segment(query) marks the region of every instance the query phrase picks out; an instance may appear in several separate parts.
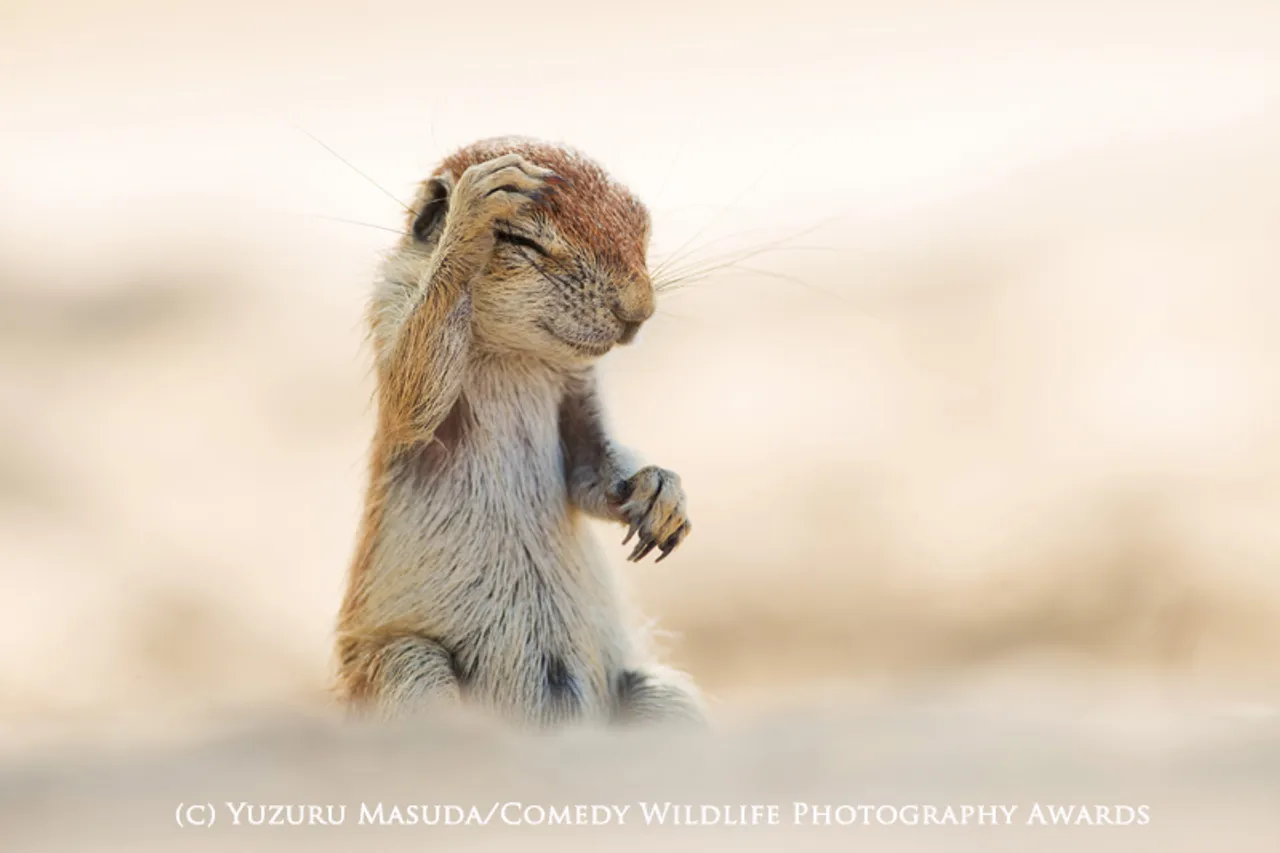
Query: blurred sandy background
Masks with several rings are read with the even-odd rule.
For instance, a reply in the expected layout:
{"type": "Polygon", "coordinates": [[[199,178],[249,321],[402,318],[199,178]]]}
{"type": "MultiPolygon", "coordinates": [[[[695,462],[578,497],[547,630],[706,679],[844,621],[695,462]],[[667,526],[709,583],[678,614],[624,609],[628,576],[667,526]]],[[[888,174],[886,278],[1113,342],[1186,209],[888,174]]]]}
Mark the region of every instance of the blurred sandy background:
{"type": "MultiPolygon", "coordinates": [[[[736,263],[668,297],[637,345],[607,357],[608,393],[619,437],[684,477],[697,530],[672,561],[624,569],[671,653],[717,700],[723,721],[745,725],[834,703],[904,720],[882,766],[903,791],[920,778],[965,795],[931,738],[989,745],[957,759],[993,772],[1028,745],[1058,744],[1059,728],[1099,708],[1178,753],[1189,726],[1246,740],[1207,755],[1220,774],[1189,773],[1185,790],[1149,764],[1123,765],[1138,779],[1158,779],[1186,802],[1239,785],[1237,850],[1279,832],[1248,804],[1280,786],[1274,742],[1280,673],[1280,8],[1273,1],[643,4],[220,3],[0,1],[0,748],[22,769],[0,779],[35,840],[60,798],[124,774],[165,803],[171,774],[202,774],[201,764],[112,753],[87,769],[37,770],[50,749],[197,740],[267,715],[325,716],[331,628],[356,525],[372,411],[360,316],[376,260],[401,223],[398,205],[307,135],[312,134],[401,199],[447,150],[481,136],[513,132],[565,140],[592,154],[651,203],[657,224],[653,257],[692,269],[736,263]],[[981,737],[1011,714],[1031,728],[1022,745],[981,737]],[[919,703],[977,713],[923,718],[909,710],[919,703]]],[[[803,776],[825,742],[852,768],[883,732],[861,717],[740,736],[714,755],[776,779],[770,760],[803,776]]],[[[269,729],[230,750],[230,779],[257,778],[274,742],[269,729]]],[[[1194,843],[1165,823],[1162,835],[1106,836],[1116,849],[1194,843]]],[[[1113,745],[1089,738],[1080,758],[1103,779],[1113,745]]],[[[1077,780],[1066,763],[1044,762],[1045,781],[1077,780]]],[[[363,754],[341,739],[319,768],[363,754]]]]}

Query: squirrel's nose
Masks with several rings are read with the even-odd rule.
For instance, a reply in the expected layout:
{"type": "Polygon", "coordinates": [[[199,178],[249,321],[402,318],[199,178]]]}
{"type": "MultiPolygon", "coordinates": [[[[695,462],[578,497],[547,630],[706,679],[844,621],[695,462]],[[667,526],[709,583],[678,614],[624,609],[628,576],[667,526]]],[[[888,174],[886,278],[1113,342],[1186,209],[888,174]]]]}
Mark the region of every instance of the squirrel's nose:
{"type": "Polygon", "coordinates": [[[636,337],[643,322],[652,316],[653,308],[651,300],[643,310],[629,312],[622,310],[615,306],[613,311],[618,320],[622,323],[622,330],[618,340],[623,344],[628,344],[636,337]]]}
{"type": "Polygon", "coordinates": [[[619,339],[621,343],[629,343],[637,334],[641,325],[653,315],[655,309],[653,291],[648,281],[636,281],[626,288],[620,288],[614,299],[611,307],[615,316],[623,325],[622,333],[619,339]]]}

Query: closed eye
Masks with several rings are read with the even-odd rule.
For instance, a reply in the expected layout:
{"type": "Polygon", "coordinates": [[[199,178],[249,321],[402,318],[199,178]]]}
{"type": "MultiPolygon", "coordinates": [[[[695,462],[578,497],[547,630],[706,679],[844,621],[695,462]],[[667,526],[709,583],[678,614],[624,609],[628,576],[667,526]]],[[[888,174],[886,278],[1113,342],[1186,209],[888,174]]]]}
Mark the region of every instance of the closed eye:
{"type": "Polygon", "coordinates": [[[536,241],[522,235],[500,230],[495,230],[495,236],[497,240],[513,245],[527,248],[538,253],[544,257],[549,257],[549,252],[540,244],[536,241]]]}

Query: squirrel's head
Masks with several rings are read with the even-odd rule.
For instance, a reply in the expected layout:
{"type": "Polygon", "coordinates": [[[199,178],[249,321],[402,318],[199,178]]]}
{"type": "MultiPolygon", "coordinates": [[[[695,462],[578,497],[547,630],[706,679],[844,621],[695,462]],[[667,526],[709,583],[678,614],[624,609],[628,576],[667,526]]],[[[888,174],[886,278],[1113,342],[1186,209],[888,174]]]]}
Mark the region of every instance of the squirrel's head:
{"type": "Polygon", "coordinates": [[[449,215],[450,193],[468,167],[514,152],[532,164],[553,170],[561,180],[554,189],[513,219],[500,221],[495,228],[496,242],[489,264],[472,285],[473,323],[477,341],[490,348],[528,353],[559,362],[581,362],[598,358],[617,344],[630,342],[654,310],[654,291],[645,262],[650,223],[648,210],[628,189],[615,181],[594,161],[565,146],[523,138],[510,137],[480,141],[451,154],[423,184],[410,219],[411,239],[420,247],[435,248],[449,215]]]}

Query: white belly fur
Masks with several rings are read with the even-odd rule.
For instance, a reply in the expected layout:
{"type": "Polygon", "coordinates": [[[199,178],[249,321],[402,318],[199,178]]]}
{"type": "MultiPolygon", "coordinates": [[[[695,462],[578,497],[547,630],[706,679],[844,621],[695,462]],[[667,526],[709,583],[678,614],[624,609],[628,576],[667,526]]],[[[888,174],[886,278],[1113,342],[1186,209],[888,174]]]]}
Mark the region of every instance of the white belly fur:
{"type": "Polygon", "coordinates": [[[568,502],[558,424],[560,388],[554,378],[523,377],[518,387],[499,387],[496,380],[482,373],[470,378],[464,391],[471,415],[458,444],[416,475],[393,477],[367,583],[368,603],[385,623],[424,634],[453,652],[468,698],[502,710],[554,714],[546,705],[568,699],[548,687],[548,666],[573,678],[573,701],[588,718],[606,714],[612,680],[632,656],[616,580],[599,551],[584,518],[568,502]]]}

